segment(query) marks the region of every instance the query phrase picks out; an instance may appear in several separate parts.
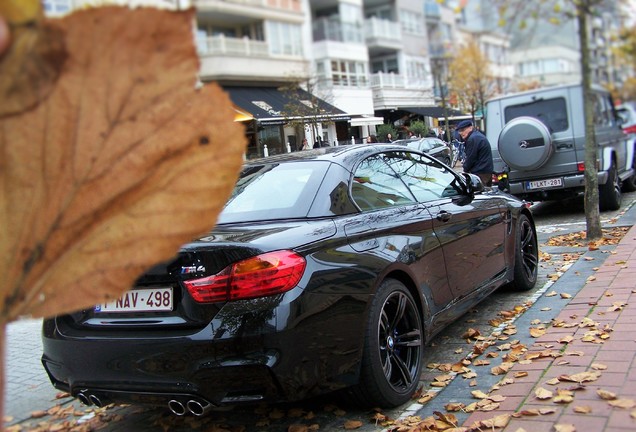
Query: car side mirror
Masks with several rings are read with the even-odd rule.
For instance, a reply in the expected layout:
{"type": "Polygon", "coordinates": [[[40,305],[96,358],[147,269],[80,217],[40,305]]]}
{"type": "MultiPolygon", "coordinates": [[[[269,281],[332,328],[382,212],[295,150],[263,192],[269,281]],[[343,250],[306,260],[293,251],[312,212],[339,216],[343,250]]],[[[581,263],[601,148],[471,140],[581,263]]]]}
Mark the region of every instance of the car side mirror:
{"type": "Polygon", "coordinates": [[[475,194],[484,191],[484,186],[481,180],[478,175],[467,173],[463,173],[465,178],[468,189],[468,194],[475,194]]]}

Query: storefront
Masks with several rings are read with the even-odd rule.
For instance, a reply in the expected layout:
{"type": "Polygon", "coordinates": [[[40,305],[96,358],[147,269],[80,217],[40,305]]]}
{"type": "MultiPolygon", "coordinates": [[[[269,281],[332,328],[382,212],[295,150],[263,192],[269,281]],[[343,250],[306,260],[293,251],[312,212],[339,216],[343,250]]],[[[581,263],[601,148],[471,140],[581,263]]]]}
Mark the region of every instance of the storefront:
{"type": "Polygon", "coordinates": [[[223,86],[235,105],[236,121],[244,122],[246,135],[249,141],[246,155],[248,159],[301,150],[303,137],[312,145],[318,141],[324,144],[335,145],[340,141],[347,140],[349,132],[348,122],[351,116],[302,89],[284,90],[274,87],[223,86]]]}

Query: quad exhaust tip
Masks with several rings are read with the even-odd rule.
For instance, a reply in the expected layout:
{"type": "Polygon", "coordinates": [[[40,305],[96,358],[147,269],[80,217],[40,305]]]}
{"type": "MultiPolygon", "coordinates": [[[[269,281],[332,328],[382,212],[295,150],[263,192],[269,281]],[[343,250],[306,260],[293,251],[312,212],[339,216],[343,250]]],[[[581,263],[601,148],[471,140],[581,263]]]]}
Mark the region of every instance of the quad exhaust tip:
{"type": "Polygon", "coordinates": [[[186,415],[184,414],[189,413],[199,417],[203,416],[209,412],[212,407],[210,403],[200,401],[193,399],[188,400],[185,404],[179,400],[173,399],[168,402],[168,408],[174,415],[181,416],[186,415]]]}
{"type": "Polygon", "coordinates": [[[77,399],[84,405],[89,406],[94,405],[100,408],[106,405],[102,399],[98,396],[96,394],[90,393],[85,390],[78,392],[77,399]]]}

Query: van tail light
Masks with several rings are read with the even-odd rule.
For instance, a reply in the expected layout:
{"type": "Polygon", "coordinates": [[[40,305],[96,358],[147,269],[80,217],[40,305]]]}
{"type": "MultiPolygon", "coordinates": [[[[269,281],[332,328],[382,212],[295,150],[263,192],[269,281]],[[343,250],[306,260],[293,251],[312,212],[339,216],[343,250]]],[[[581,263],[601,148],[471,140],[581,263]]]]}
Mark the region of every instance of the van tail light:
{"type": "Polygon", "coordinates": [[[636,132],[636,124],[624,128],[623,131],[626,134],[635,134],[636,132]]]}
{"type": "Polygon", "coordinates": [[[578,172],[584,172],[585,170],[585,163],[583,162],[578,162],[577,164],[577,168],[578,172]]]}
{"type": "Polygon", "coordinates": [[[254,298],[278,294],[288,291],[295,287],[300,280],[306,267],[306,259],[292,251],[282,250],[263,254],[234,263],[214,275],[202,278],[184,281],[185,286],[196,302],[203,303],[221,302],[254,298]]]}

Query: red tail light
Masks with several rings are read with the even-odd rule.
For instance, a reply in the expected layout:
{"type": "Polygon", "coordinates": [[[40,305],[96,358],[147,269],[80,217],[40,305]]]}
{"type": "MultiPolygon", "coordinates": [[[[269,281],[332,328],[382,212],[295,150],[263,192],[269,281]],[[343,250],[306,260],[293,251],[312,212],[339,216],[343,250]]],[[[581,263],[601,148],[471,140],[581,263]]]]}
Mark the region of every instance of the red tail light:
{"type": "Polygon", "coordinates": [[[628,134],[632,134],[636,133],[636,124],[634,125],[633,125],[626,127],[623,129],[624,133],[628,134]]]}
{"type": "Polygon", "coordinates": [[[196,302],[204,303],[218,302],[262,297],[286,292],[296,286],[303,274],[306,266],[306,260],[301,256],[291,251],[275,251],[237,262],[227,267],[215,275],[203,278],[184,281],[186,287],[196,302]]]}

